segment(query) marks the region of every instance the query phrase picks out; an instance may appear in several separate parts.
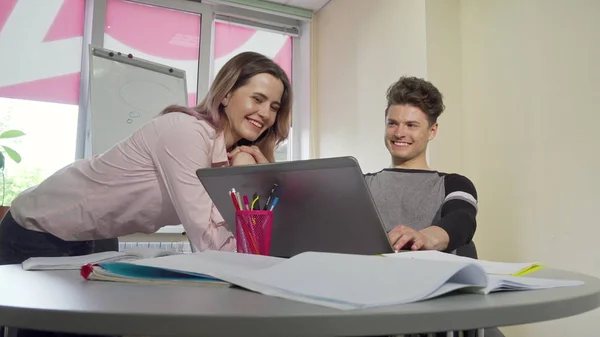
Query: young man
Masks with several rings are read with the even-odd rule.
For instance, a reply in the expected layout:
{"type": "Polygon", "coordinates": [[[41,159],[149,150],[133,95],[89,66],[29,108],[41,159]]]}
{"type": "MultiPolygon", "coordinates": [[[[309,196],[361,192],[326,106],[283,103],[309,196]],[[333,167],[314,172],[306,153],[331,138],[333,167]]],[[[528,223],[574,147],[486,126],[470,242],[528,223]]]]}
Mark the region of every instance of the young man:
{"type": "Polygon", "coordinates": [[[395,250],[407,249],[412,250],[434,250],[452,252],[458,248],[470,244],[476,230],[477,192],[472,182],[462,175],[439,172],[432,169],[427,165],[426,154],[428,143],[435,138],[438,128],[437,119],[444,110],[443,97],[439,90],[429,82],[415,77],[403,77],[388,88],[384,142],[391,156],[392,166],[376,173],[364,175],[395,250]]]}

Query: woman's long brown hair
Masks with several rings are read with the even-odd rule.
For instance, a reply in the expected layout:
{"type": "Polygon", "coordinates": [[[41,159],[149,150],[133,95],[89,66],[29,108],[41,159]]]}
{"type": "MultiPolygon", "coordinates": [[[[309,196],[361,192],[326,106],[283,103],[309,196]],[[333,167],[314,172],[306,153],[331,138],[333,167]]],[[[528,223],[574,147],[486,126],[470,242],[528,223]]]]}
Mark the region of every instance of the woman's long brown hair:
{"type": "Polygon", "coordinates": [[[214,127],[218,134],[230,128],[229,121],[221,103],[226,95],[247,84],[252,77],[259,74],[266,73],[278,78],[283,84],[284,90],[281,98],[280,107],[277,113],[275,123],[268,129],[264,131],[258,139],[253,142],[243,139],[235,145],[256,145],[270,162],[275,162],[274,156],[275,148],[289,136],[292,102],[292,90],[290,82],[284,70],[272,60],[261,54],[253,52],[244,52],[235,56],[224,65],[217,75],[204,99],[197,105],[193,107],[187,107],[179,105],[172,105],[165,108],[160,114],[175,112],[183,112],[205,121],[214,127]]]}

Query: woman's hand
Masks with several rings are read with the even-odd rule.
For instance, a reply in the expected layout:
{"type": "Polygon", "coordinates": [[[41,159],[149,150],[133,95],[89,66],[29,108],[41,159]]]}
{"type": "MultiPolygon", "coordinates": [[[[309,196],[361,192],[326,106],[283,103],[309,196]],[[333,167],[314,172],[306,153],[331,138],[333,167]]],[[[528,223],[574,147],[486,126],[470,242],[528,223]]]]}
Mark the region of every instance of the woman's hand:
{"type": "Polygon", "coordinates": [[[238,147],[231,152],[233,152],[238,149],[242,152],[248,154],[250,154],[258,164],[263,164],[270,163],[257,146],[240,146],[238,147]]]}
{"type": "Polygon", "coordinates": [[[230,163],[231,166],[239,166],[256,164],[256,161],[252,155],[245,152],[239,151],[241,150],[235,151],[235,149],[230,153],[228,153],[228,156],[230,163]]]}

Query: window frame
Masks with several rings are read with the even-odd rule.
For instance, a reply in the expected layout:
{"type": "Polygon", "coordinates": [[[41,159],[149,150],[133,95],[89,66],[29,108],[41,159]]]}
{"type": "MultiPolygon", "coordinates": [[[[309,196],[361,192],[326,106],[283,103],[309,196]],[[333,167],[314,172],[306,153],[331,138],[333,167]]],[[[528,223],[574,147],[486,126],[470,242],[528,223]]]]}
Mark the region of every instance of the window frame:
{"type": "MultiPolygon", "coordinates": [[[[159,7],[201,15],[200,49],[198,63],[197,102],[206,95],[212,80],[214,41],[214,29],[216,20],[223,20],[253,28],[278,32],[292,36],[292,84],[295,95],[292,119],[292,131],[288,140],[288,160],[301,160],[310,158],[310,60],[311,56],[310,29],[310,21],[304,21],[286,16],[251,10],[245,8],[219,4],[208,4],[186,0],[124,0],[131,2],[159,7]]],[[[91,156],[90,122],[91,118],[89,106],[89,52],[90,44],[95,46],[104,47],[104,31],[106,16],[107,0],[86,0],[84,28],[79,109],[75,159],[81,159],[91,156]]]]}
{"type": "MultiPolygon", "coordinates": [[[[0,181],[5,188],[0,194],[0,205],[9,207],[13,200],[6,197],[12,192],[18,194],[27,188],[39,183],[48,176],[74,160],[78,142],[80,104],[84,98],[81,95],[81,81],[79,87],[70,85],[70,80],[64,88],[53,83],[53,88],[59,88],[56,92],[49,90],[43,94],[39,94],[48,84],[65,76],[72,80],[80,79],[84,70],[82,60],[86,50],[78,50],[84,43],[82,38],[85,34],[85,28],[90,1],[76,2],[56,2],[49,4],[51,10],[27,7],[38,3],[17,0],[0,9],[2,15],[6,20],[0,28],[1,33],[6,33],[6,40],[10,41],[15,38],[31,45],[12,45],[11,48],[41,55],[46,44],[58,44],[59,54],[65,52],[72,55],[76,51],[82,51],[81,59],[67,57],[69,65],[80,67],[77,71],[63,65],[59,66],[60,71],[47,73],[29,72],[30,76],[12,81],[8,75],[9,83],[1,84],[2,89],[8,89],[8,94],[2,93],[0,99],[8,103],[8,112],[6,116],[0,113],[0,119],[3,123],[9,121],[6,127],[10,129],[17,128],[29,134],[32,138],[27,137],[8,140],[23,157],[23,162],[15,163],[6,155],[6,164],[0,172],[2,176],[0,181]],[[48,165],[36,160],[27,159],[45,153],[45,146],[36,146],[36,137],[47,138],[42,132],[38,133],[29,131],[41,122],[35,120],[31,122],[28,110],[44,111],[45,116],[59,116],[45,129],[49,130],[56,126],[54,132],[74,138],[74,143],[65,144],[49,161],[45,159],[48,165]],[[32,19],[42,24],[38,26],[25,28],[21,25],[23,13],[37,16],[32,19]],[[10,115],[14,113],[27,120],[22,127],[10,124],[10,115]],[[10,183],[13,178],[13,183],[27,180],[27,186],[19,186],[18,190],[11,190],[10,183]],[[66,30],[51,38],[51,32],[62,31],[60,27],[66,21],[72,23],[66,30]],[[62,104],[63,108],[53,109],[48,106],[62,104]],[[29,174],[33,172],[39,172],[35,179],[29,174]],[[68,113],[68,118],[63,119],[62,112],[68,113]],[[25,34],[34,32],[34,38],[25,34]],[[67,13],[68,18],[59,18],[67,13]],[[8,22],[14,24],[10,29],[8,22]],[[78,97],[72,97],[77,93],[78,97]],[[14,106],[16,111],[11,110],[14,106]],[[33,83],[33,88],[29,87],[33,83]]],[[[26,57],[22,60],[18,60],[8,72],[17,74],[31,62],[40,62],[26,57]]],[[[37,139],[37,144],[44,141],[37,139]]]]}
{"type": "MultiPolygon", "coordinates": [[[[300,85],[296,82],[296,57],[299,55],[296,52],[297,45],[296,44],[299,37],[297,28],[292,29],[288,32],[286,28],[280,28],[278,29],[268,24],[260,24],[251,22],[251,21],[223,15],[222,13],[216,12],[213,22],[213,32],[216,30],[215,26],[217,22],[244,27],[257,30],[261,30],[275,33],[289,35],[292,39],[292,65],[291,69],[292,75],[292,87],[296,95],[296,86],[300,85]]],[[[304,159],[308,158],[295,158],[293,155],[292,145],[295,140],[293,137],[294,131],[291,127],[289,136],[286,140],[288,149],[287,147],[286,161],[304,159]]],[[[300,123],[293,120],[296,114],[292,113],[291,125],[297,125],[300,123]]],[[[293,111],[297,110],[297,104],[298,100],[294,99],[292,110],[293,111]]],[[[215,74],[211,72],[211,84],[215,74]]],[[[211,70],[214,70],[214,68],[211,63],[211,70]]],[[[213,49],[214,47],[215,39],[213,39],[213,49]]],[[[210,60],[214,60],[214,56],[213,58],[210,60]]]]}
{"type": "Polygon", "coordinates": [[[292,66],[292,86],[294,90],[294,96],[292,120],[292,130],[289,143],[290,149],[288,156],[291,160],[304,160],[312,158],[310,135],[311,131],[311,58],[312,54],[311,33],[311,22],[301,22],[301,32],[298,37],[293,39],[292,50],[293,55],[292,66]]]}
{"type": "MultiPolygon", "coordinates": [[[[77,133],[76,159],[87,158],[91,156],[91,113],[89,105],[89,73],[90,69],[89,58],[89,51],[90,45],[104,47],[104,31],[106,19],[107,0],[86,0],[86,9],[84,25],[83,50],[80,93],[78,128],[77,133]]],[[[199,48],[197,82],[197,101],[208,92],[209,84],[207,80],[211,70],[213,29],[214,13],[210,5],[183,0],[124,0],[130,2],[201,15],[200,44],[199,48]]]]}
{"type": "Polygon", "coordinates": [[[310,149],[311,115],[311,21],[298,18],[291,18],[286,15],[279,16],[262,12],[251,11],[246,9],[217,4],[214,5],[215,20],[225,20],[234,24],[292,35],[292,85],[294,92],[294,99],[292,110],[291,132],[288,141],[288,160],[303,160],[313,158],[310,149]]]}

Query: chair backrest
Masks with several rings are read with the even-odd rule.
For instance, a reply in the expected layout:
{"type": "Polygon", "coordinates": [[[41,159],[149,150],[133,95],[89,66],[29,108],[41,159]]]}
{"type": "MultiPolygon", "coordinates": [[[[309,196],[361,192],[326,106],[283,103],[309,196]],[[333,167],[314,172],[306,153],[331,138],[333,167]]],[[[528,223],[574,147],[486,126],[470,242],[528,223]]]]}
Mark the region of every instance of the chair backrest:
{"type": "Polygon", "coordinates": [[[473,241],[472,241],[467,244],[460,247],[456,250],[456,254],[459,256],[469,257],[471,258],[478,259],[478,255],[477,252],[476,247],[473,241]]]}

